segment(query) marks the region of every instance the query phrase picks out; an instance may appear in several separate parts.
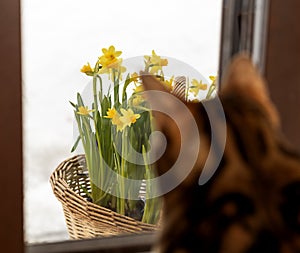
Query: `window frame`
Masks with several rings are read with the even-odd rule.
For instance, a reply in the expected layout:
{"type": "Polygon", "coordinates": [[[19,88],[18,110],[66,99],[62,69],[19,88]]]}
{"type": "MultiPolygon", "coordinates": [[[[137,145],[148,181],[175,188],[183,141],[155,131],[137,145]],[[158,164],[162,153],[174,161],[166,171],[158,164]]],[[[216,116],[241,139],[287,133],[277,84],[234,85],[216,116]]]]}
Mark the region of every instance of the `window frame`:
{"type": "MultiPolygon", "coordinates": [[[[2,173],[0,180],[0,188],[2,195],[2,204],[0,210],[0,242],[2,251],[20,253],[27,251],[28,253],[47,252],[116,252],[122,250],[128,252],[149,251],[155,240],[156,234],[146,234],[76,241],[68,241],[56,243],[45,243],[33,245],[25,245],[23,233],[23,197],[22,120],[22,82],[21,59],[21,37],[20,0],[1,0],[0,5],[0,73],[1,81],[0,104],[1,115],[0,126],[0,141],[2,148],[0,154],[2,173]]],[[[300,142],[299,130],[300,126],[300,119],[297,115],[300,101],[300,73],[297,68],[300,64],[300,32],[290,32],[293,25],[299,23],[300,17],[297,12],[300,6],[300,0],[291,0],[284,2],[280,0],[270,0],[269,16],[267,34],[267,45],[265,55],[265,70],[266,78],[271,85],[269,87],[271,95],[280,113],[284,117],[283,124],[283,129],[290,141],[299,146],[300,142]],[[282,96],[282,83],[289,90],[288,97],[282,96]]],[[[221,47],[221,57],[223,57],[221,47]]],[[[228,1],[224,0],[223,4],[228,1]]],[[[222,25],[224,26],[224,19],[222,25]]]]}
{"type": "Polygon", "coordinates": [[[59,242],[48,243],[40,244],[36,244],[28,246],[26,253],[67,253],[104,253],[108,252],[113,253],[120,253],[118,252],[127,253],[142,252],[146,253],[151,251],[152,246],[156,239],[157,234],[153,233],[146,233],[142,234],[126,235],[120,236],[116,236],[104,238],[97,238],[81,240],[71,240],[59,242]]]}
{"type": "Polygon", "coordinates": [[[20,18],[20,4],[19,0],[2,0],[0,3],[0,74],[1,81],[0,102],[0,136],[1,150],[0,155],[2,174],[0,177],[0,188],[2,195],[2,201],[0,211],[0,243],[2,252],[23,252],[24,247],[23,228],[23,185],[22,154],[22,111],[21,98],[22,94],[21,89],[21,41],[20,18]]]}

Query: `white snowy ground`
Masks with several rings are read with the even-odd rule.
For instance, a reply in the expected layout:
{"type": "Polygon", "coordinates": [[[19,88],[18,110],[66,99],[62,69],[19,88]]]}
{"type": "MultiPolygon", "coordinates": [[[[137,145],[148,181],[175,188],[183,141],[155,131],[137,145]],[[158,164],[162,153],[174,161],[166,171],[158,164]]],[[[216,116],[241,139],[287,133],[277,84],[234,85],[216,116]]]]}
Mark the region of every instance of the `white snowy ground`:
{"type": "Polygon", "coordinates": [[[68,101],[75,101],[76,92],[81,92],[89,79],[78,70],[88,61],[93,64],[101,53],[101,49],[112,44],[119,50],[123,51],[122,59],[148,54],[155,48],[157,54],[176,58],[194,67],[207,78],[217,72],[219,49],[221,13],[221,0],[192,0],[188,1],[168,0],[153,0],[149,1],[133,0],[112,0],[108,1],[96,0],[22,0],[23,61],[24,146],[24,163],[25,177],[24,181],[25,201],[25,237],[27,242],[41,242],[67,239],[68,237],[60,204],[54,197],[49,182],[50,175],[59,163],[72,155],[70,151],[73,141],[72,109],[68,101]]]}

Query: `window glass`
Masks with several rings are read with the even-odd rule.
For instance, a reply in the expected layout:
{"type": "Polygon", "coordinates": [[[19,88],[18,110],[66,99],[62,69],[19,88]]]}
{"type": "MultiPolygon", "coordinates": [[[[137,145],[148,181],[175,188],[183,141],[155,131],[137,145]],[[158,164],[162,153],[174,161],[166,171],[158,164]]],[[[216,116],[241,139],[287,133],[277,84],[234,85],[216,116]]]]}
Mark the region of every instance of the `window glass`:
{"type": "Polygon", "coordinates": [[[103,1],[99,0],[22,0],[23,93],[24,125],[25,213],[25,238],[27,242],[39,242],[68,239],[68,236],[61,205],[54,196],[49,181],[50,175],[60,162],[72,156],[70,151],[74,141],[73,134],[73,111],[69,101],[75,101],[77,92],[81,92],[88,80],[84,74],[80,73],[80,68],[87,62],[94,63],[97,57],[101,55],[101,49],[113,45],[119,50],[123,50],[122,59],[149,54],[154,49],[157,54],[172,57],[191,65],[207,78],[211,75],[216,75],[218,69],[221,16],[221,0],[190,1],[166,0],[139,1],[135,0],[126,1],[118,0],[103,1]]]}

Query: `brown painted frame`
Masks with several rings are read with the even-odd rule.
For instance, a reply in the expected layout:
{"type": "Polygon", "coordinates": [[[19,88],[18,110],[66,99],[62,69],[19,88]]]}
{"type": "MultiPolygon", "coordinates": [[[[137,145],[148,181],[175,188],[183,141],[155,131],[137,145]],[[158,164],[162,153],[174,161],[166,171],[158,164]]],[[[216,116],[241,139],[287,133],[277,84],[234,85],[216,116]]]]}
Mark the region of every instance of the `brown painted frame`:
{"type": "MultiPolygon", "coordinates": [[[[0,140],[1,148],[0,157],[1,165],[0,188],[1,196],[0,219],[0,238],[1,252],[8,252],[21,253],[25,251],[23,233],[23,206],[22,149],[22,112],[21,57],[20,0],[0,0],[0,106],[0,140]]],[[[296,0],[270,0],[269,23],[267,44],[265,73],[270,86],[270,93],[281,114],[283,129],[290,140],[300,147],[300,119],[297,114],[300,107],[300,73],[299,69],[300,63],[300,31],[296,26],[299,22],[300,17],[298,13],[300,1],[296,0]]],[[[26,247],[28,253],[43,252],[118,252],[133,252],[150,250],[155,235],[147,234],[130,237],[122,237],[106,239],[100,239],[66,242],[47,244],[33,245],[26,247]]]]}
{"type": "Polygon", "coordinates": [[[0,157],[1,165],[0,188],[1,196],[0,219],[0,238],[1,252],[23,252],[23,199],[22,156],[22,110],[21,99],[22,95],[21,86],[21,48],[20,15],[20,4],[19,0],[1,0],[0,3],[0,112],[0,141],[1,147],[0,157]]]}
{"type": "Polygon", "coordinates": [[[296,0],[288,0],[284,1],[280,0],[270,0],[269,18],[269,22],[267,38],[268,44],[267,42],[265,73],[266,78],[269,84],[269,89],[273,100],[280,114],[283,131],[291,143],[300,151],[300,72],[300,30],[298,25],[300,18],[298,11],[300,8],[300,1],[296,0]]]}

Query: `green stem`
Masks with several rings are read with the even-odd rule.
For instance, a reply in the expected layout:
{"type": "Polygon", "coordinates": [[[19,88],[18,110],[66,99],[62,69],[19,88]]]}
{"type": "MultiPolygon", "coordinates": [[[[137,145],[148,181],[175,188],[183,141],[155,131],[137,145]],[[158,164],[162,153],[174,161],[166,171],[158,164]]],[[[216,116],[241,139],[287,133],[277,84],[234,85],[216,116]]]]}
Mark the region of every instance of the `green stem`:
{"type": "Polygon", "coordinates": [[[119,198],[120,204],[119,206],[120,210],[120,214],[125,214],[125,197],[124,199],[125,193],[125,188],[124,179],[126,176],[126,160],[122,157],[126,157],[127,151],[127,129],[124,129],[122,133],[122,143],[121,160],[121,164],[120,169],[121,169],[120,173],[121,177],[119,179],[119,187],[120,195],[121,197],[119,198]]]}
{"type": "Polygon", "coordinates": [[[142,150],[143,157],[145,164],[146,171],[145,174],[145,178],[147,182],[146,185],[146,200],[143,217],[142,218],[142,222],[147,223],[154,224],[158,221],[160,210],[160,200],[157,198],[150,198],[149,194],[152,190],[152,186],[149,182],[149,180],[155,176],[153,170],[154,169],[150,167],[148,163],[149,159],[148,159],[145,147],[143,145],[142,150]]]}
{"type": "Polygon", "coordinates": [[[118,78],[116,76],[116,70],[114,69],[112,69],[113,73],[112,71],[113,75],[111,76],[113,76],[114,90],[114,106],[118,108],[119,106],[119,87],[118,78]]]}
{"type": "Polygon", "coordinates": [[[207,99],[211,98],[212,93],[214,92],[216,88],[215,84],[211,84],[211,85],[206,96],[206,100],[207,99]]]}
{"type": "Polygon", "coordinates": [[[99,100],[100,104],[102,104],[103,98],[103,90],[102,79],[98,74],[97,77],[99,80],[100,87],[99,92],[99,100]]]}
{"type": "Polygon", "coordinates": [[[95,111],[95,115],[97,113],[98,109],[98,104],[97,100],[98,102],[97,93],[97,74],[94,74],[93,77],[93,89],[94,103],[95,109],[94,107],[95,111]]]}
{"type": "Polygon", "coordinates": [[[188,101],[189,88],[190,88],[189,78],[187,76],[186,79],[186,84],[185,97],[185,101],[188,101]]]}

